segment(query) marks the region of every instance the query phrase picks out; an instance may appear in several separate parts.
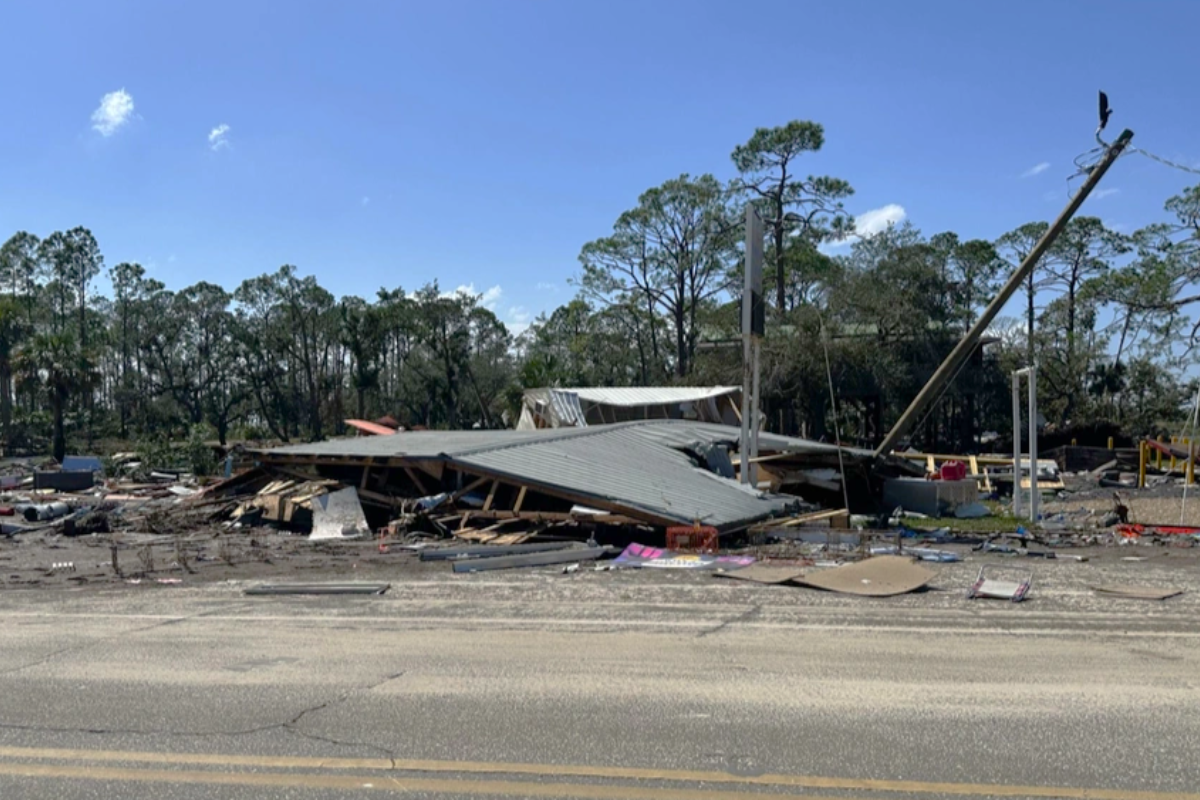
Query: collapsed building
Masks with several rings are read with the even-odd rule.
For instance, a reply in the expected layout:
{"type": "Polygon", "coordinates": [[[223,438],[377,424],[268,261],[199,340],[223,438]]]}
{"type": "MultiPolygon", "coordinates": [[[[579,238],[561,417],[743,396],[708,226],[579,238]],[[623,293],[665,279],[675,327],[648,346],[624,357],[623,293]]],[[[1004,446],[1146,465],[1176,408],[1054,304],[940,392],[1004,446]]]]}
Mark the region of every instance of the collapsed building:
{"type": "MultiPolygon", "coordinates": [[[[844,496],[869,507],[872,482],[880,470],[869,451],[804,440],[764,433],[759,438],[757,486],[738,482],[737,427],[681,420],[644,420],[595,426],[520,430],[420,431],[294,445],[256,451],[263,472],[300,481],[327,480],[354,487],[375,528],[395,517],[419,515],[466,528],[495,530],[518,522],[544,524],[638,525],[659,528],[698,524],[725,533],[743,530],[764,519],[784,516],[801,509],[802,501],[843,505],[844,496]],[[843,470],[853,489],[843,493],[840,480],[843,470]]],[[[883,471],[891,474],[912,474],[908,462],[887,460],[883,471]]]]}

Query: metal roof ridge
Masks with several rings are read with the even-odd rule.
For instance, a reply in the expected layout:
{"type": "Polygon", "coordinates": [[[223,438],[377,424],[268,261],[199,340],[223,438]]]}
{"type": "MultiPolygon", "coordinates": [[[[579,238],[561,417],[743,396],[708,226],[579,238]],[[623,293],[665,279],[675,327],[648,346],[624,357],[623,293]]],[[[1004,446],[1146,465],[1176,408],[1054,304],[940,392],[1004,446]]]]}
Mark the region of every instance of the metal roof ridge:
{"type": "Polygon", "coordinates": [[[603,435],[616,431],[637,427],[669,424],[673,425],[686,424],[709,424],[685,420],[663,419],[650,419],[648,420],[634,420],[583,427],[548,429],[543,430],[554,431],[554,435],[549,435],[512,442],[481,446],[453,454],[439,453],[440,458],[456,458],[536,445],[551,441],[568,440],[603,435]]]}

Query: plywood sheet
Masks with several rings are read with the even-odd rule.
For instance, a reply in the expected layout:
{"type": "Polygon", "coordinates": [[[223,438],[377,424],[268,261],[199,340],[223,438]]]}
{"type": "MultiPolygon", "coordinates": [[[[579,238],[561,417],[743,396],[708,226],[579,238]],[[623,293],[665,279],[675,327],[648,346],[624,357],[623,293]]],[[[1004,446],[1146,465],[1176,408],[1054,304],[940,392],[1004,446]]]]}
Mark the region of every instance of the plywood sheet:
{"type": "Polygon", "coordinates": [[[892,596],[912,592],[929,584],[935,576],[934,572],[915,563],[911,559],[900,556],[885,555],[870,558],[864,561],[833,568],[807,572],[793,581],[802,585],[840,593],[874,597],[892,596]]]}
{"type": "Polygon", "coordinates": [[[715,573],[715,576],[763,584],[782,584],[803,576],[804,570],[794,566],[754,564],[737,569],[715,573]]]}

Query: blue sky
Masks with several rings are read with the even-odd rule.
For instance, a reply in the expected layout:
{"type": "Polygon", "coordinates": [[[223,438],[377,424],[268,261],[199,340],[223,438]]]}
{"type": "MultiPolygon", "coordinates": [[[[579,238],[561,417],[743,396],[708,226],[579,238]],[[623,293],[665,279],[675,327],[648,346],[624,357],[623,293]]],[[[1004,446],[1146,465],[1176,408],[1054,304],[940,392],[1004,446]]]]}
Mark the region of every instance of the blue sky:
{"type": "MultiPolygon", "coordinates": [[[[944,230],[990,239],[1026,221],[1051,218],[1065,202],[1072,157],[1092,146],[1097,88],[1107,90],[1115,111],[1110,129],[1133,128],[1136,146],[1200,167],[1195,41],[1200,2],[821,3],[761,2],[752,7],[718,2],[351,2],[342,4],[225,2],[187,4],[148,2],[25,3],[5,9],[4,121],[0,128],[0,239],[21,228],[41,234],[82,224],[95,232],[109,264],[137,260],[173,289],[204,279],[233,288],[243,279],[291,262],[335,293],[370,296],[381,286],[413,289],[436,278],[444,288],[473,286],[506,322],[519,324],[569,298],[580,245],[605,233],[642,190],[685,172],[731,176],[729,152],[758,128],[807,118],[824,124],[828,143],[803,168],[848,179],[857,191],[848,206],[865,221],[907,218],[928,234],[944,230]]],[[[1132,155],[1119,163],[1083,210],[1127,231],[1159,218],[1163,200],[1199,179],[1132,155]]]]}

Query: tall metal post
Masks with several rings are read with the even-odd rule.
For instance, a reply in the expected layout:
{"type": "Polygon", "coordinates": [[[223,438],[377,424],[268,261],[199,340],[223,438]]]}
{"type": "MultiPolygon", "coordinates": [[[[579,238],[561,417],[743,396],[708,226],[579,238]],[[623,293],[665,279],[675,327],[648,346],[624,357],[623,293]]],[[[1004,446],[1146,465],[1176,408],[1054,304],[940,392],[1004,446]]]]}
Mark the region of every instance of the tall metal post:
{"type": "Polygon", "coordinates": [[[1040,495],[1038,488],[1038,469],[1037,465],[1038,451],[1038,445],[1036,383],[1036,364],[1029,366],[1028,381],[1029,405],[1028,409],[1029,419],[1030,486],[1030,522],[1036,524],[1038,520],[1040,495]]]}
{"type": "MultiPolygon", "coordinates": [[[[751,411],[752,418],[751,422],[750,455],[751,459],[757,459],[758,453],[759,434],[761,426],[760,371],[760,363],[761,341],[756,337],[752,337],[752,368],[753,372],[752,383],[753,404],[751,411]]],[[[751,483],[757,486],[757,463],[751,462],[750,471],[751,483]]]]}
{"type": "Polygon", "coordinates": [[[1020,517],[1023,509],[1020,481],[1021,468],[1020,463],[1022,446],[1021,415],[1020,373],[1013,373],[1012,378],[1012,406],[1013,428],[1013,517],[1020,517]]]}
{"type": "Polygon", "coordinates": [[[759,409],[758,342],[765,332],[765,308],[762,292],[762,278],[764,227],[762,220],[754,206],[749,203],[746,208],[745,235],[745,268],[742,304],[743,368],[742,424],[739,451],[742,483],[752,483],[756,471],[751,460],[757,453],[757,439],[759,409]]]}
{"type": "Polygon", "coordinates": [[[890,452],[915,424],[927,405],[936,399],[964,361],[976,347],[981,336],[1059,235],[1076,212],[1132,139],[1133,131],[1125,130],[1107,150],[1098,163],[1091,167],[1085,182],[1004,285],[996,296],[919,392],[873,453],[877,458],[890,452]]]}
{"type": "Polygon", "coordinates": [[[740,475],[741,482],[747,484],[751,482],[749,449],[751,422],[752,365],[750,336],[743,336],[743,370],[741,416],[741,427],[739,443],[740,475]]]}

